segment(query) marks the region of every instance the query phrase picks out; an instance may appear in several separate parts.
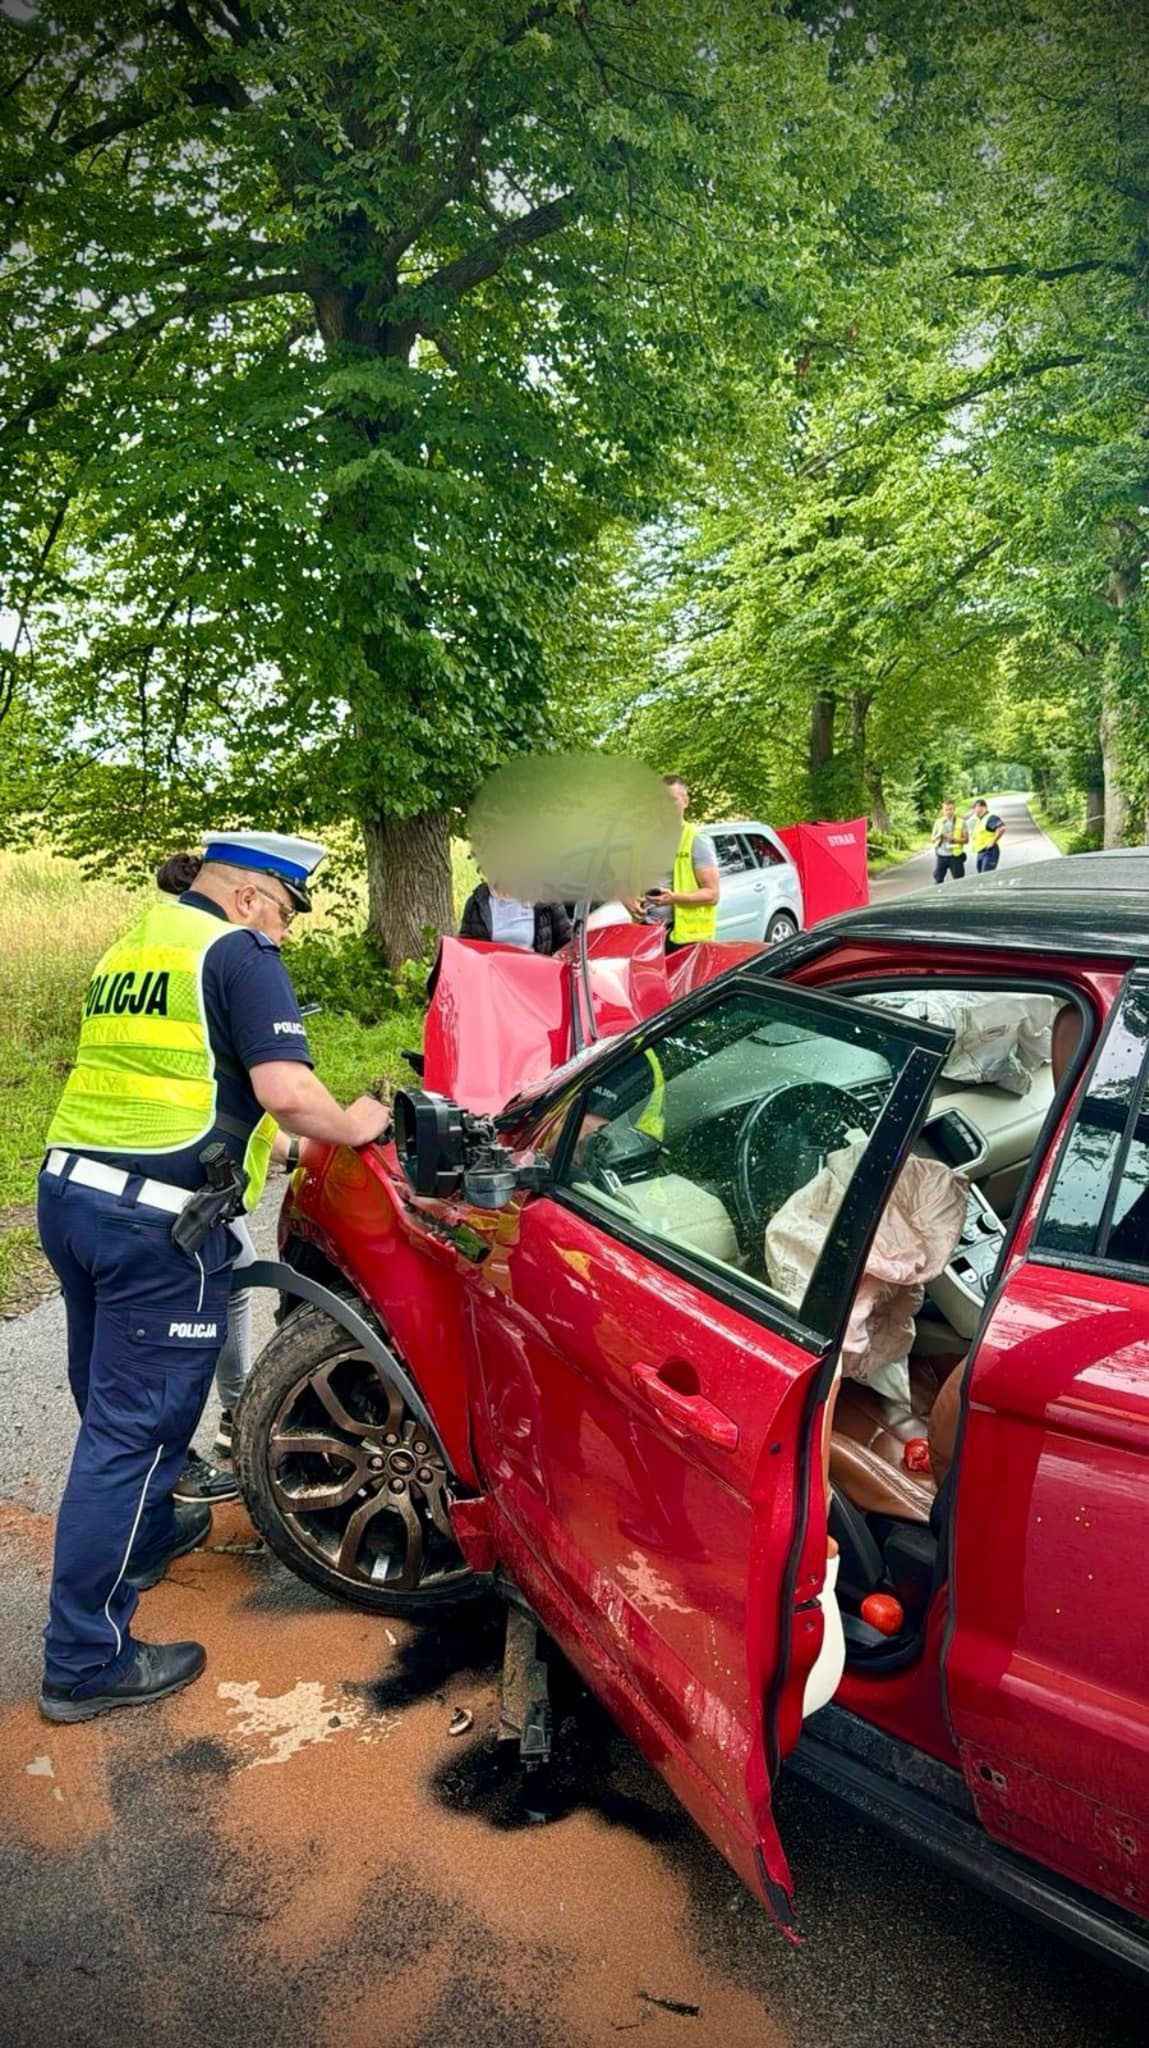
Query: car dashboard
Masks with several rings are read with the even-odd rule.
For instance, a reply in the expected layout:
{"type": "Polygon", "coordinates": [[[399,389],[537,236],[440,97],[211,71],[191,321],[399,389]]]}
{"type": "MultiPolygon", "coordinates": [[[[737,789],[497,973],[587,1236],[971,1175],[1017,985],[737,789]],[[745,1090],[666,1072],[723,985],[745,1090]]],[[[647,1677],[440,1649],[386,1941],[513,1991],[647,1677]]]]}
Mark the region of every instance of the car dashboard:
{"type": "MultiPolygon", "coordinates": [[[[695,1074],[683,1073],[667,1087],[665,1134],[656,1141],[631,1124],[617,1124],[605,1141],[616,1206],[667,1236],[743,1270],[762,1274],[762,1238],[759,1230],[750,1242],[740,1218],[733,1169],[745,1117],[768,1094],[825,1076],[824,1048],[809,1042],[786,1046],[782,1069],[777,1044],[769,1046],[769,1090],[754,1073],[753,1045],[742,1044],[736,1061],[722,1055],[708,1063],[704,1097],[695,1074]]],[[[971,1085],[940,1080],[914,1150],[958,1170],[971,1184],[962,1236],[947,1267],[927,1288],[934,1312],[965,1342],[975,1333],[1004,1247],[1008,1217],[1054,1095],[1052,1070],[1047,1064],[1034,1072],[1028,1092],[1020,1097],[992,1084],[971,1085]]],[[[834,1050],[834,1084],[858,1103],[858,1134],[871,1130],[888,1097],[890,1078],[887,1063],[864,1048],[840,1044],[834,1050]]]]}

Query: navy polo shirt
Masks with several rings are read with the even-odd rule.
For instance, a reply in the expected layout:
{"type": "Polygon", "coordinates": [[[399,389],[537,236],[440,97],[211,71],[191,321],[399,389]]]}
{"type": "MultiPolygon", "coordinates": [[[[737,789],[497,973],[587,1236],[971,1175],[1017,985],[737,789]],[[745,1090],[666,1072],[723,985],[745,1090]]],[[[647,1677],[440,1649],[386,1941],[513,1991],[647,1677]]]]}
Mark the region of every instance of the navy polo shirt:
{"type": "MultiPolygon", "coordinates": [[[[213,943],[203,963],[203,992],[209,1042],[216,1063],[217,1111],[249,1135],[264,1113],[250,1085],[248,1069],[265,1062],[290,1060],[314,1066],[295,992],[277,946],[264,933],[242,926],[230,926],[226,935],[213,943]]],[[[247,1136],[218,1126],[182,1151],[153,1154],[106,1153],[84,1148],[86,1155],[181,1187],[196,1188],[205,1180],[198,1154],[214,1139],[223,1142],[237,1162],[242,1162],[247,1136]]],[[[179,901],[229,923],[223,910],[205,895],[191,889],[179,901]]]]}

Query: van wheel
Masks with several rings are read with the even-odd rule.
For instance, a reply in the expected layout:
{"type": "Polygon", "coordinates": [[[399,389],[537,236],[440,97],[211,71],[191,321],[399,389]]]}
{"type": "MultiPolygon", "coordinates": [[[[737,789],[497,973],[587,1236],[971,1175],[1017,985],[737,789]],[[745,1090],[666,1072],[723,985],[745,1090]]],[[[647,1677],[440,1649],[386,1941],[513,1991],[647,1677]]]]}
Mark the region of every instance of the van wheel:
{"type": "Polygon", "coordinates": [[[482,1590],[453,1540],[448,1513],[448,1472],[438,1440],[408,1410],[397,1388],[348,1332],[320,1309],[306,1304],[289,1315],[257,1359],[236,1412],[234,1466],[243,1497],[258,1533],[290,1570],[334,1597],[373,1611],[400,1616],[430,1615],[477,1596],[482,1590]]]}
{"type": "Polygon", "coordinates": [[[766,935],[766,944],[773,945],[778,944],[794,936],[799,928],[796,918],[790,911],[782,910],[775,913],[768,925],[766,935]]]}

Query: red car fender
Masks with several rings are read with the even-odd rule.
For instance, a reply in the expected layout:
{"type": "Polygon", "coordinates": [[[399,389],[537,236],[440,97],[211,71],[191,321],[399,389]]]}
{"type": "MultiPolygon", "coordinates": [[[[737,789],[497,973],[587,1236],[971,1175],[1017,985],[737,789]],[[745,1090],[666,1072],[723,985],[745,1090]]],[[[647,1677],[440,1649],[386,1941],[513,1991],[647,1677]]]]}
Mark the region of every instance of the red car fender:
{"type": "Polygon", "coordinates": [[[467,1347],[457,1253],[448,1241],[433,1236],[428,1219],[413,1208],[392,1146],[370,1146],[359,1152],[310,1141],[299,1177],[289,1190],[278,1222],[281,1252],[292,1237],[314,1244],[346,1278],[374,1313],[406,1365],[426,1403],[454,1474],[467,1485],[477,1486],[468,1419],[467,1347]]]}

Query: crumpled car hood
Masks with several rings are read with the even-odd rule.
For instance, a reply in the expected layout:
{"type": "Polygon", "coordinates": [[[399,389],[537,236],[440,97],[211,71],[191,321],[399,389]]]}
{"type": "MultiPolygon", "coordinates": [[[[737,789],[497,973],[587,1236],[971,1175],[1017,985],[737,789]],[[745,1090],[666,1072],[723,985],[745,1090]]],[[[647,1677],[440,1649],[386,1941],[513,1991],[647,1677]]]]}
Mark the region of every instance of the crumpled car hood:
{"type": "MultiPolygon", "coordinates": [[[[572,1055],[571,994],[575,965],[570,947],[550,958],[499,945],[445,937],[432,974],[424,1041],[424,1085],[479,1114],[497,1114],[512,1098],[536,1090],[572,1055]]],[[[588,941],[589,980],[595,1024],[603,1040],[619,1035],[698,986],[765,948],[752,942],[701,944],[667,958],[660,928],[622,924],[591,931],[588,941]]]]}

